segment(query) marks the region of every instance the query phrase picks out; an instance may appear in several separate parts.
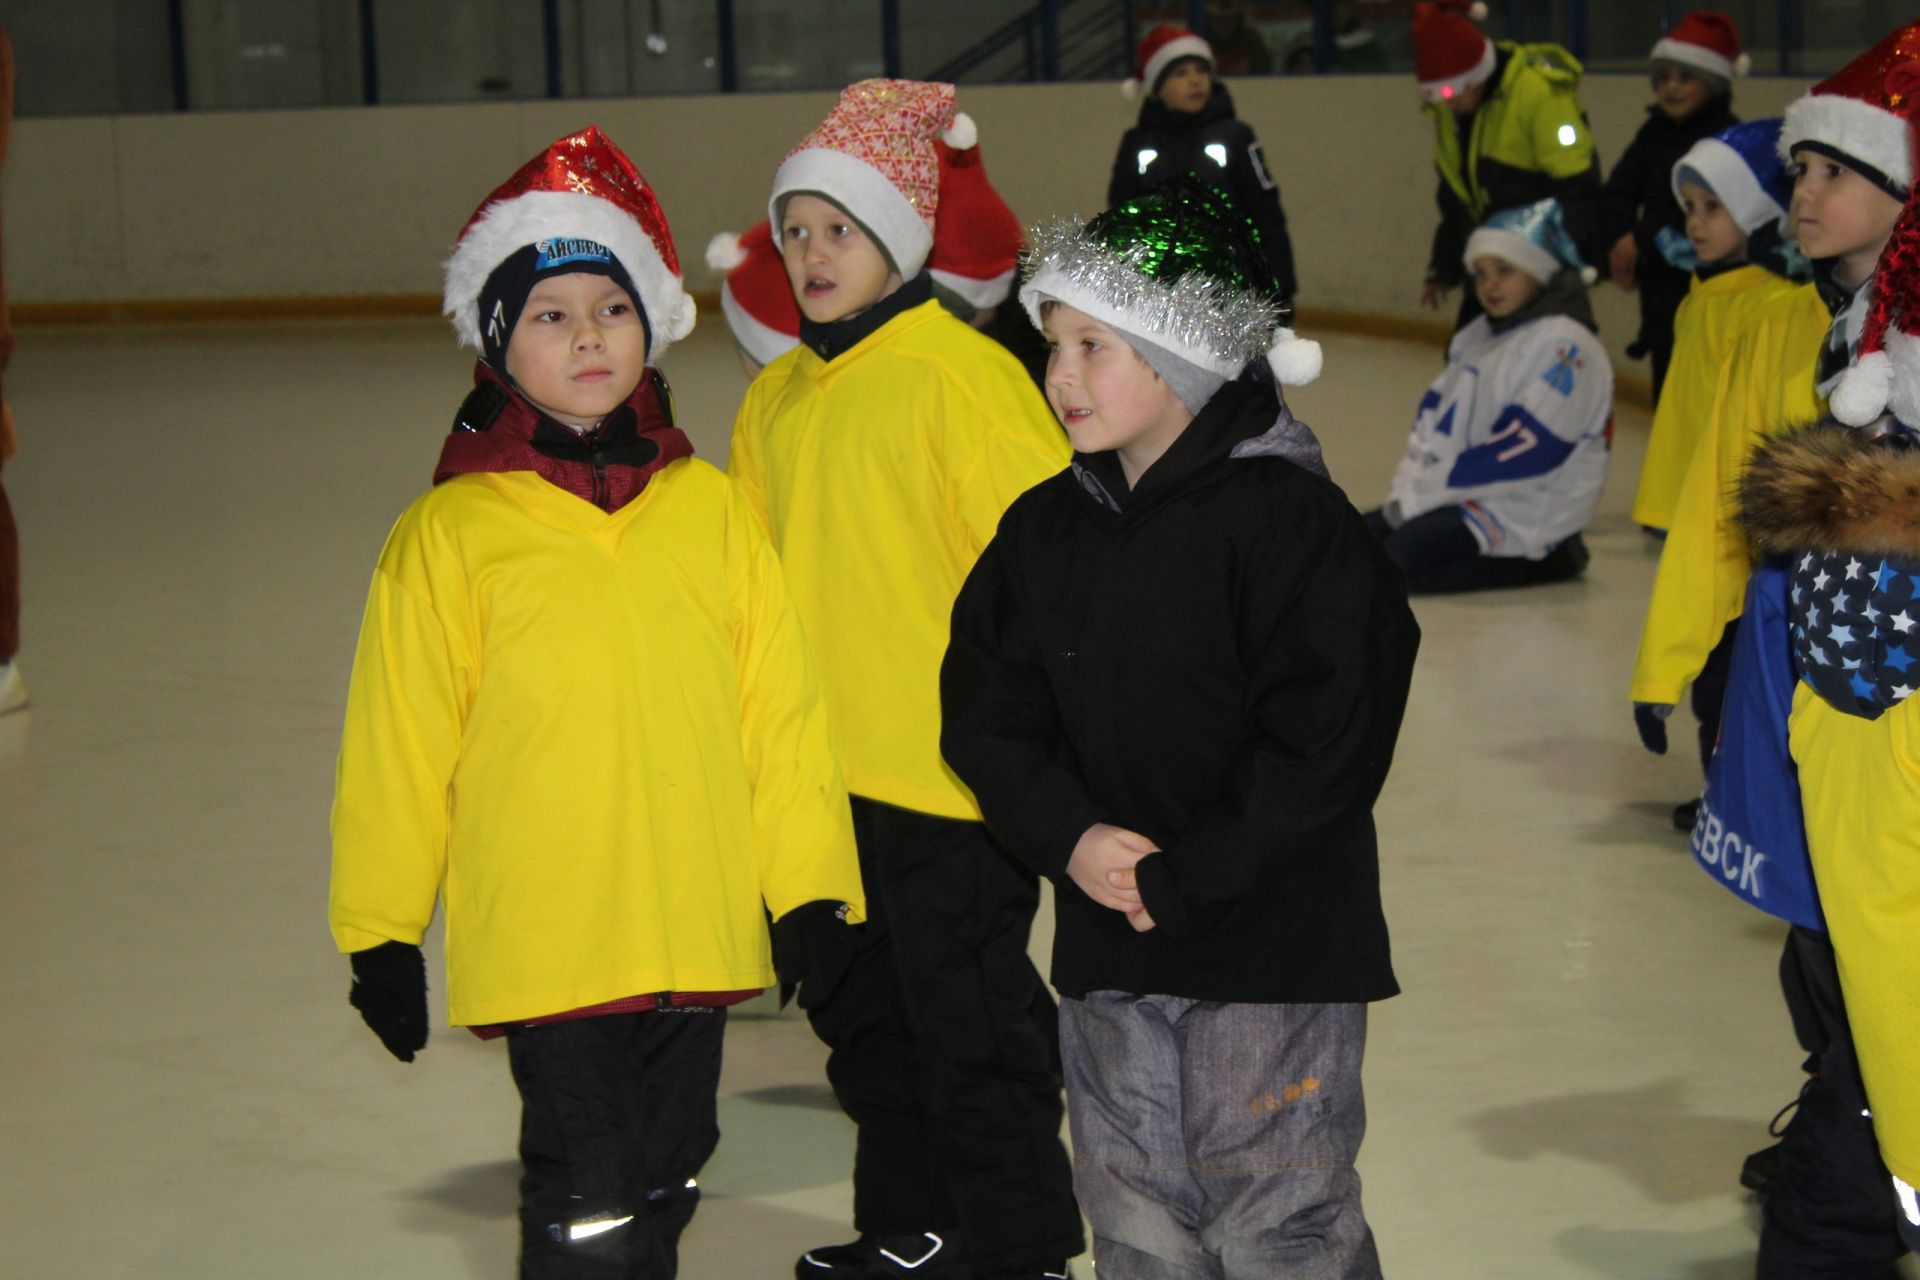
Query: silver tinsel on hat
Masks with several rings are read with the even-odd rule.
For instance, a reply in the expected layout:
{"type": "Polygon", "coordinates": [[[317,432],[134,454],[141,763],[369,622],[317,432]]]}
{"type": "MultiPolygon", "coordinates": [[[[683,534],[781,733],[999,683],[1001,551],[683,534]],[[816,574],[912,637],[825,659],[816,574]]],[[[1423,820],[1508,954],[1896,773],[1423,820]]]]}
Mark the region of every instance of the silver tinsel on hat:
{"type": "Polygon", "coordinates": [[[1062,218],[1034,229],[1022,262],[1024,280],[1023,299],[1038,325],[1038,300],[1027,298],[1028,289],[1052,296],[1048,281],[1060,282],[1070,292],[1097,299],[1126,319],[1123,327],[1173,348],[1210,356],[1229,377],[1253,361],[1267,358],[1281,320],[1280,305],[1253,290],[1236,288],[1196,270],[1170,282],[1152,277],[1148,263],[1159,251],[1148,245],[1109,246],[1088,236],[1084,219],[1062,218]]]}

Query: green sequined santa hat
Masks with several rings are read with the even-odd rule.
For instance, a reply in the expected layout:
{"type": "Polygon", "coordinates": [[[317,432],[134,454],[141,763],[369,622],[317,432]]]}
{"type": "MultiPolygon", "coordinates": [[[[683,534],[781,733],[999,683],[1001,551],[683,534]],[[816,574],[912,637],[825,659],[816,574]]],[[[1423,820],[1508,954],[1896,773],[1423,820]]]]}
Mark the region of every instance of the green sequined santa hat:
{"type": "Polygon", "coordinates": [[[1049,300],[1066,304],[1123,333],[1134,335],[1227,380],[1238,377],[1252,362],[1264,359],[1281,385],[1304,385],[1318,376],[1323,361],[1319,343],[1299,338],[1286,324],[1278,283],[1260,245],[1258,231],[1224,194],[1184,177],[1087,220],[1064,219],[1034,229],[1025,258],[1026,280],[1019,297],[1036,326],[1042,325],[1041,304],[1049,300]]]}

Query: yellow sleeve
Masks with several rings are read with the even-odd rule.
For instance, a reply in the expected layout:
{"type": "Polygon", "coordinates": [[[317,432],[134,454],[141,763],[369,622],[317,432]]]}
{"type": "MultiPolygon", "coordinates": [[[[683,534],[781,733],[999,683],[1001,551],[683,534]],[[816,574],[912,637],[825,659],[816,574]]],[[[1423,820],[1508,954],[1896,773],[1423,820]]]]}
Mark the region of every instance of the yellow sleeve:
{"type": "Polygon", "coordinates": [[[970,565],[991,540],[1006,509],[1026,490],[1066,468],[1072,455],[1063,429],[1024,371],[1007,356],[1010,373],[995,369],[996,377],[985,379],[948,378],[943,381],[948,390],[947,427],[950,505],[966,542],[966,562],[970,565]]]}
{"type": "Polygon", "coordinates": [[[752,799],[757,862],[763,899],[776,920],[800,905],[819,899],[851,903],[853,923],[866,918],[847,793],[828,733],[826,710],[816,672],[776,556],[760,522],[749,511],[745,497],[729,485],[727,522],[728,568],[735,613],[734,651],[738,675],[742,739],[752,799]]]}
{"type": "Polygon", "coordinates": [[[431,918],[445,870],[451,783],[459,756],[474,670],[470,655],[449,634],[426,595],[399,580],[389,562],[409,523],[403,516],[373,581],[352,670],[331,821],[333,849],[329,917],[335,944],[346,953],[393,941],[418,944],[431,918]]]}
{"type": "Polygon", "coordinates": [[[730,441],[727,471],[739,496],[758,519],[763,529],[771,528],[765,492],[764,476],[759,456],[757,437],[759,426],[759,400],[751,385],[736,417],[730,441]]]}

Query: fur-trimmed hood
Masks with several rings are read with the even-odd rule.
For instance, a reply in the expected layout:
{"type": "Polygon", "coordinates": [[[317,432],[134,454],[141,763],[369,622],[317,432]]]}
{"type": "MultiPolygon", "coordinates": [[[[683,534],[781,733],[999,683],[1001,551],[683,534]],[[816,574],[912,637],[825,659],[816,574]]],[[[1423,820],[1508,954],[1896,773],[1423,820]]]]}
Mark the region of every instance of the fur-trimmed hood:
{"type": "Polygon", "coordinates": [[[1898,438],[1874,438],[1862,431],[1829,422],[1772,441],[1758,451],[1740,481],[1740,517],[1751,538],[1766,552],[1814,551],[1864,553],[1880,556],[1920,557],[1920,449],[1898,438]]]}

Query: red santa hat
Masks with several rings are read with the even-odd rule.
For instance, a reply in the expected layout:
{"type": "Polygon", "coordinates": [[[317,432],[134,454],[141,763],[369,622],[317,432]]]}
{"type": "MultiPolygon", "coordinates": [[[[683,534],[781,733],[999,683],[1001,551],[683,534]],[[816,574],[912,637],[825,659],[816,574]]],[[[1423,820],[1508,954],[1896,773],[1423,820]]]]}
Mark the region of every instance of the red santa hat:
{"type": "MultiPolygon", "coordinates": [[[[445,266],[443,308],[464,344],[484,351],[479,299],[495,269],[522,249],[549,241],[586,240],[611,252],[633,284],[649,330],[649,362],[695,327],[696,305],[683,286],[679,262],[666,218],[651,188],[629,158],[594,125],[550,144],[487,196],[466,223],[445,266]]],[[[508,328],[517,317],[503,318],[508,328]]]]}
{"type": "Polygon", "coordinates": [[[1444,102],[1480,84],[1490,77],[1496,64],[1495,44],[1475,24],[1487,17],[1487,6],[1478,0],[1422,0],[1414,5],[1412,23],[1416,78],[1423,98],[1429,102],[1444,102]]]}
{"type": "Polygon", "coordinates": [[[1136,52],[1135,76],[1122,83],[1122,94],[1130,99],[1137,98],[1143,89],[1150,93],[1157,89],[1160,77],[1177,61],[1187,58],[1200,58],[1206,62],[1210,71],[1217,65],[1210,45],[1200,36],[1185,28],[1172,24],[1161,24],[1152,29],[1141,41],[1136,52]]]}
{"type": "Polygon", "coordinates": [[[1022,225],[988,179],[978,145],[958,149],[943,142],[937,144],[941,170],[940,197],[928,266],[935,280],[980,311],[999,305],[1010,294],[1024,237],[1022,225]]]}
{"type": "Polygon", "coordinates": [[[870,232],[903,278],[918,275],[931,249],[939,196],[939,165],[933,144],[937,137],[960,149],[972,146],[977,135],[971,118],[955,111],[955,88],[952,84],[871,78],[845,88],[828,118],[791,151],[776,173],[769,209],[771,223],[780,224],[786,198],[796,194],[818,194],[840,207],[870,232]]]}
{"type": "Polygon", "coordinates": [[[1751,68],[1751,58],[1743,52],[1736,25],[1731,15],[1720,11],[1699,10],[1688,14],[1665,36],[1657,41],[1650,54],[1650,60],[1676,62],[1730,83],[1733,78],[1747,75],[1751,68]]]}
{"type": "Polygon", "coordinates": [[[709,242],[706,257],[709,267],[725,275],[720,294],[721,307],[733,337],[748,357],[763,366],[798,344],[800,315],[780,251],[773,237],[770,224],[764,220],[742,234],[720,233],[709,242]]]}
{"type": "Polygon", "coordinates": [[[1901,27],[1833,76],[1819,84],[1787,108],[1780,137],[1780,153],[1789,160],[1796,150],[1809,150],[1838,160],[1904,202],[1917,174],[1913,138],[1916,66],[1920,66],[1920,22],[1901,27]]]}

